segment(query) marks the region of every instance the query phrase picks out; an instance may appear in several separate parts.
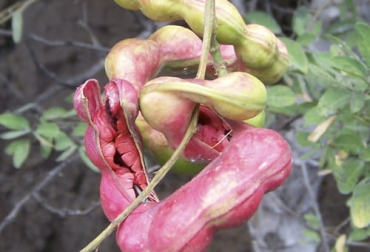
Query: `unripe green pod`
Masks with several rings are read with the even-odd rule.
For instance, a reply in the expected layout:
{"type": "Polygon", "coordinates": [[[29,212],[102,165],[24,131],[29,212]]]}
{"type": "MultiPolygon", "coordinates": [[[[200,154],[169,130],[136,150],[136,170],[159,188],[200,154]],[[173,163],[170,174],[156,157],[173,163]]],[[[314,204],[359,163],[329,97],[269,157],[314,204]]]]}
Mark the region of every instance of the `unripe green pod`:
{"type": "Polygon", "coordinates": [[[250,24],[245,26],[245,35],[246,39],[241,39],[238,44],[235,45],[235,51],[238,59],[245,63],[247,62],[246,67],[253,69],[264,69],[270,66],[275,63],[280,55],[278,50],[277,39],[275,35],[267,28],[263,26],[254,24],[250,24]]]}
{"type": "Polygon", "coordinates": [[[261,80],[264,84],[269,85],[273,84],[280,80],[283,76],[288,68],[289,62],[289,57],[286,46],[285,45],[281,40],[277,39],[277,43],[279,52],[279,56],[275,62],[270,66],[268,68],[262,69],[246,69],[245,71],[253,75],[261,80]]]}
{"type": "Polygon", "coordinates": [[[246,123],[248,123],[248,124],[253,126],[256,127],[260,128],[263,127],[265,120],[265,110],[262,110],[261,113],[260,113],[254,117],[243,121],[246,123]]]}
{"type": "MultiPolygon", "coordinates": [[[[215,0],[216,16],[218,25],[217,32],[217,39],[219,43],[234,45],[237,56],[243,63],[245,67],[254,71],[259,70],[263,70],[271,67],[275,62],[279,61],[280,53],[278,47],[278,41],[274,34],[264,26],[253,24],[246,25],[242,17],[236,8],[228,0],[215,0]]],[[[158,0],[160,1],[137,0],[137,10],[140,10],[149,18],[156,21],[164,21],[185,20],[192,30],[202,37],[204,28],[204,14],[205,0],[188,0],[184,1],[176,0],[158,0]]],[[[122,6],[128,5],[127,1],[130,2],[133,0],[116,0],[116,2],[122,6]]],[[[274,67],[276,69],[286,69],[283,67],[274,67]]]]}
{"type": "Polygon", "coordinates": [[[137,10],[139,9],[138,4],[136,0],[123,0],[125,1],[119,0],[115,0],[116,3],[122,7],[129,10],[137,10]]]}
{"type": "Polygon", "coordinates": [[[174,77],[160,77],[148,82],[141,91],[140,96],[140,107],[144,117],[152,127],[162,132],[170,125],[177,120],[177,116],[183,117],[185,114],[183,110],[187,111],[192,109],[195,103],[204,104],[221,116],[231,120],[241,121],[255,117],[264,109],[266,100],[266,90],[264,85],[256,78],[250,74],[239,72],[234,72],[211,81],[206,80],[192,79],[185,80],[174,77]]]}

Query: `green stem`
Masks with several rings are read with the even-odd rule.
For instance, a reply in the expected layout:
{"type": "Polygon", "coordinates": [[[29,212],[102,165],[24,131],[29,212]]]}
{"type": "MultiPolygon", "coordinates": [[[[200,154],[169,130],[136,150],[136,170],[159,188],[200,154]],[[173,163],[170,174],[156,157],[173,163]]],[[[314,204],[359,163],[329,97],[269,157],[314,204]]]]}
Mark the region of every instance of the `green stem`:
{"type": "Polygon", "coordinates": [[[216,23],[215,14],[215,0],[206,0],[205,6],[204,25],[203,40],[202,45],[202,49],[199,66],[198,71],[196,77],[198,79],[205,79],[206,68],[207,68],[208,55],[211,50],[210,51],[211,46],[211,42],[214,31],[217,29],[215,23],[216,23]]]}
{"type": "Polygon", "coordinates": [[[210,53],[211,53],[214,63],[214,67],[218,77],[224,76],[224,75],[228,74],[228,72],[225,64],[222,57],[220,49],[220,45],[216,39],[216,34],[218,33],[214,33],[212,36],[212,40],[210,53]]]}
{"type": "Polygon", "coordinates": [[[198,70],[196,78],[200,79],[204,79],[207,65],[208,57],[208,53],[211,53],[214,63],[214,67],[216,72],[219,77],[227,74],[228,72],[225,64],[222,57],[220,49],[220,45],[217,40],[217,34],[218,26],[216,17],[215,4],[214,0],[209,1],[207,0],[205,6],[206,13],[204,17],[204,26],[203,41],[202,52],[201,56],[198,70]]]}

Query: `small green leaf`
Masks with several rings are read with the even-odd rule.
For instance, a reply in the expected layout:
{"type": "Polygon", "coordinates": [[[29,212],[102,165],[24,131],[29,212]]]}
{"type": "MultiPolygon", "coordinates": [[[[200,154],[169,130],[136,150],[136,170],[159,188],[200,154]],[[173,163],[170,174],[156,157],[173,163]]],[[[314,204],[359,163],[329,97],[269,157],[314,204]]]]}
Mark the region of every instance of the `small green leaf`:
{"type": "Polygon", "coordinates": [[[368,230],[360,229],[354,229],[349,235],[348,240],[353,241],[360,241],[364,240],[369,237],[369,235],[367,231],[368,230]]]}
{"type": "Polygon", "coordinates": [[[54,107],[45,111],[41,116],[41,120],[52,120],[57,119],[64,118],[67,112],[64,108],[60,107],[54,107]]]}
{"type": "Polygon", "coordinates": [[[16,114],[10,113],[3,113],[5,114],[0,114],[0,125],[2,125],[9,129],[16,130],[29,130],[30,128],[30,126],[28,120],[24,117],[16,114]]]}
{"type": "Polygon", "coordinates": [[[78,124],[77,125],[73,130],[72,134],[75,136],[84,136],[87,126],[88,125],[84,122],[78,124]]]}
{"type": "Polygon", "coordinates": [[[293,22],[292,26],[295,33],[299,36],[300,36],[306,33],[307,31],[307,26],[309,26],[313,20],[312,16],[311,15],[308,11],[306,7],[302,6],[299,6],[295,11],[293,17],[293,22]]]}
{"type": "Polygon", "coordinates": [[[50,155],[53,149],[53,145],[51,144],[52,140],[53,139],[45,139],[45,141],[40,141],[40,145],[42,157],[44,158],[48,158],[50,155]]]}
{"type": "Polygon", "coordinates": [[[330,115],[337,112],[338,110],[342,108],[349,103],[351,96],[351,95],[350,91],[346,89],[336,88],[328,88],[322,96],[319,101],[318,106],[318,111],[323,115],[330,115]]]}
{"type": "Polygon", "coordinates": [[[296,41],[302,46],[307,46],[314,43],[315,41],[316,43],[317,37],[315,34],[310,33],[306,33],[298,37],[296,41]]]}
{"type": "Polygon", "coordinates": [[[257,11],[253,11],[255,12],[249,12],[245,17],[247,23],[251,23],[258,24],[262,25],[270,29],[273,33],[278,34],[282,33],[281,32],[281,29],[276,20],[271,17],[271,15],[266,14],[268,13],[257,11]]]}
{"type": "Polygon", "coordinates": [[[360,153],[359,158],[364,161],[369,162],[370,160],[370,150],[369,145],[367,148],[362,150],[360,153]]]}
{"type": "MultiPolygon", "coordinates": [[[[331,74],[329,69],[326,68],[321,66],[322,65],[309,64],[309,68],[308,73],[306,77],[306,80],[311,87],[316,88],[319,82],[320,86],[321,86],[325,88],[335,86],[339,85],[338,84],[338,80],[331,74]]],[[[321,94],[320,90],[314,90],[319,94],[315,96],[317,97],[321,96],[321,94]]]]}
{"type": "Polygon", "coordinates": [[[317,105],[313,102],[303,102],[301,103],[296,106],[297,108],[297,113],[300,114],[304,114],[306,113],[311,109],[317,105]]]}
{"type": "Polygon", "coordinates": [[[310,214],[306,214],[305,213],[304,218],[309,225],[313,228],[315,229],[319,229],[321,225],[320,221],[319,220],[316,215],[312,214],[308,213],[310,214]]]}
{"type": "Polygon", "coordinates": [[[7,146],[6,150],[5,150],[8,155],[12,155],[13,157],[13,166],[16,168],[20,168],[27,158],[29,154],[31,144],[30,139],[26,138],[15,140],[14,140],[7,146]]]}
{"type": "Polygon", "coordinates": [[[332,46],[330,49],[332,50],[332,48],[336,50],[336,56],[339,55],[346,55],[354,59],[358,59],[358,57],[354,51],[352,49],[346,42],[339,38],[330,34],[327,34],[323,36],[323,37],[334,43],[335,47],[332,46]]]}
{"type": "Polygon", "coordinates": [[[69,110],[65,113],[64,118],[73,117],[71,116],[76,116],[77,115],[77,111],[76,113],[75,109],[70,109],[72,110],[69,110]]]}
{"type": "Polygon", "coordinates": [[[304,50],[303,49],[301,45],[297,42],[287,38],[280,38],[287,48],[289,56],[289,67],[291,71],[297,71],[306,74],[308,70],[308,60],[304,50]]]}
{"type": "Polygon", "coordinates": [[[38,126],[36,130],[36,133],[46,138],[53,138],[57,137],[60,132],[59,126],[55,123],[41,122],[38,126]]]}
{"type": "Polygon", "coordinates": [[[23,136],[30,133],[30,131],[28,130],[20,130],[18,131],[10,131],[0,134],[0,138],[6,140],[13,139],[18,137],[23,136]]]}
{"type": "Polygon", "coordinates": [[[300,160],[304,161],[306,160],[310,160],[314,159],[311,157],[315,155],[317,156],[316,154],[321,151],[320,150],[318,147],[317,149],[313,149],[309,151],[304,153],[304,154],[300,156],[300,160]]]}
{"type": "Polygon", "coordinates": [[[345,124],[345,129],[347,129],[353,132],[355,132],[363,139],[369,139],[370,135],[369,127],[368,123],[359,117],[355,115],[348,112],[349,113],[343,113],[339,115],[338,114],[338,119],[344,126],[345,124]]]}
{"type": "Polygon", "coordinates": [[[339,191],[343,194],[348,194],[352,192],[356,185],[359,179],[363,172],[364,163],[358,160],[353,160],[347,161],[347,160],[343,162],[342,166],[335,165],[331,167],[334,176],[336,180],[339,191]]]}
{"type": "Polygon", "coordinates": [[[12,24],[11,22],[12,28],[12,36],[14,43],[19,43],[21,40],[23,32],[23,12],[21,11],[15,11],[12,16],[12,24]]]}
{"type": "Polygon", "coordinates": [[[91,169],[95,172],[100,172],[100,171],[92,162],[87,156],[86,151],[84,146],[81,146],[78,150],[80,156],[84,163],[91,169]]]}
{"type": "Polygon", "coordinates": [[[326,32],[329,34],[342,34],[347,32],[353,29],[354,27],[354,21],[352,20],[346,20],[342,21],[339,21],[335,22],[326,29],[326,32]]]}
{"type": "Polygon", "coordinates": [[[328,117],[321,114],[320,114],[317,106],[315,106],[310,109],[304,114],[304,122],[305,120],[304,126],[315,125],[317,125],[326,120],[328,117]]]}
{"type": "Polygon", "coordinates": [[[316,243],[319,243],[321,240],[321,238],[319,234],[318,233],[318,232],[311,230],[306,229],[306,230],[303,231],[303,235],[311,240],[316,243]]]}
{"type": "Polygon", "coordinates": [[[363,64],[356,59],[355,59],[345,56],[335,56],[333,59],[333,67],[339,70],[347,73],[354,76],[362,78],[366,78],[367,69],[362,65],[363,64]]]}
{"type": "Polygon", "coordinates": [[[363,58],[366,64],[370,67],[370,49],[369,45],[370,37],[370,26],[367,24],[362,22],[359,22],[355,24],[355,29],[358,34],[358,39],[357,43],[359,51],[360,51],[363,58]]]}
{"type": "Polygon", "coordinates": [[[353,224],[358,228],[364,228],[370,225],[370,220],[370,179],[369,177],[364,179],[357,185],[353,191],[353,193],[352,197],[348,203],[349,203],[350,208],[350,212],[353,224]]]}
{"type": "Polygon", "coordinates": [[[63,161],[69,157],[76,151],[77,147],[76,145],[73,145],[63,151],[56,159],[57,162],[59,162],[63,161]]]}
{"type": "Polygon", "coordinates": [[[296,97],[292,90],[289,87],[281,85],[276,85],[267,88],[267,97],[268,97],[267,101],[267,105],[269,106],[280,107],[284,107],[292,105],[296,102],[296,97]]]}
{"type": "Polygon", "coordinates": [[[320,144],[318,143],[312,142],[308,140],[309,133],[307,132],[303,132],[299,131],[297,132],[296,133],[296,138],[299,145],[303,147],[320,147],[320,144]]]}
{"type": "Polygon", "coordinates": [[[366,95],[364,92],[360,91],[355,91],[354,93],[353,91],[350,101],[350,109],[352,113],[356,113],[358,112],[364,107],[366,95]]]}
{"type": "Polygon", "coordinates": [[[60,131],[58,135],[55,138],[55,144],[54,146],[57,151],[62,151],[67,149],[70,148],[75,145],[71,138],[65,133],[62,131],[60,131]]]}
{"type": "Polygon", "coordinates": [[[359,154],[365,147],[363,142],[360,136],[355,132],[348,130],[346,132],[341,134],[337,137],[335,138],[334,143],[335,147],[343,150],[352,154],[359,154]]]}

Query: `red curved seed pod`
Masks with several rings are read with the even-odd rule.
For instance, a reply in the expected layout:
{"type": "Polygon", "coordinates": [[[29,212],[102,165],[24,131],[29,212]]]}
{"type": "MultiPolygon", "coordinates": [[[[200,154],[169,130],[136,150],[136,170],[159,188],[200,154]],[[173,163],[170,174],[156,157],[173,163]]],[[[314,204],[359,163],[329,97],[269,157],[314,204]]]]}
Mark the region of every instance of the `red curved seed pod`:
{"type": "Polygon", "coordinates": [[[116,235],[117,242],[122,251],[138,252],[145,251],[157,252],[164,251],[205,251],[216,231],[220,229],[237,226],[241,224],[251,217],[258,207],[264,193],[275,189],[282,184],[289,175],[292,165],[292,155],[287,143],[277,132],[267,129],[256,128],[238,123],[233,125],[234,136],[219,157],[214,160],[192,180],[164,200],[158,203],[145,203],[139,206],[120,226],[116,235]]]}

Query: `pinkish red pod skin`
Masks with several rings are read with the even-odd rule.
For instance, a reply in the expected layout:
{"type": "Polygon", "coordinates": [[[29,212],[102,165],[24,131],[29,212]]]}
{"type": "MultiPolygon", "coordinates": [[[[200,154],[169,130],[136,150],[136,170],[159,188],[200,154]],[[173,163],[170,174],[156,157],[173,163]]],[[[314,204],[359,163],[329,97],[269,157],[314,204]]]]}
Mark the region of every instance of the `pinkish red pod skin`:
{"type": "MultiPolygon", "coordinates": [[[[257,129],[246,124],[229,121],[227,123],[234,132],[230,142],[225,144],[221,153],[197,176],[191,181],[162,202],[156,203],[156,198],[151,197],[151,202],[141,204],[120,226],[117,232],[117,242],[122,251],[204,251],[217,230],[238,225],[250,218],[256,209],[264,193],[274,189],[282,183],[289,174],[291,167],[291,154],[287,144],[278,133],[267,129],[257,129]]],[[[115,219],[127,206],[135,196],[133,190],[135,184],[140,187],[140,175],[137,183],[135,178],[138,171],[132,169],[141,154],[131,155],[121,155],[122,161],[132,165],[123,166],[112,160],[112,154],[119,149],[120,143],[125,143],[129,146],[138,146],[129,142],[135,134],[127,136],[112,144],[111,139],[118,136],[114,128],[123,118],[124,114],[135,114],[135,106],[128,106],[130,112],[122,114],[116,104],[118,95],[124,100],[124,93],[128,96],[126,103],[136,96],[134,88],[121,87],[129,83],[117,81],[109,83],[106,88],[107,101],[100,102],[100,91],[96,81],[90,80],[76,90],[74,106],[80,117],[89,123],[85,138],[85,143],[88,155],[102,172],[101,191],[101,201],[104,212],[109,220],[115,219]],[[112,120],[117,112],[118,116],[114,125],[112,120]],[[130,157],[137,157],[130,161],[130,157]]],[[[125,132],[125,127],[119,126],[120,132],[125,132]]],[[[126,150],[122,153],[130,154],[126,150]]],[[[134,147],[131,151],[136,152],[134,147]]]]}
{"type": "Polygon", "coordinates": [[[138,252],[147,251],[155,252],[164,251],[205,251],[214,234],[217,230],[236,226],[241,224],[251,217],[258,207],[264,193],[275,189],[282,184],[289,175],[292,165],[291,159],[292,155],[288,145],[284,139],[276,132],[268,129],[254,128],[245,124],[233,123],[234,134],[229,144],[224,150],[221,155],[214,160],[191,181],[179,189],[166,199],[158,203],[145,203],[139,206],[120,226],[116,235],[117,242],[122,251],[138,252]]]}
{"type": "MultiPolygon", "coordinates": [[[[76,90],[74,97],[74,107],[78,114],[88,125],[85,135],[85,140],[86,152],[93,163],[100,169],[102,176],[100,191],[103,209],[108,219],[112,220],[128,206],[136,197],[135,187],[142,190],[148,185],[148,179],[143,162],[141,138],[137,131],[134,121],[138,113],[138,103],[137,105],[138,94],[132,85],[122,80],[113,80],[105,86],[106,100],[102,102],[100,96],[100,89],[97,81],[92,79],[87,81],[76,90]]],[[[157,199],[153,192],[149,200],[156,201],[157,199]]]]}

